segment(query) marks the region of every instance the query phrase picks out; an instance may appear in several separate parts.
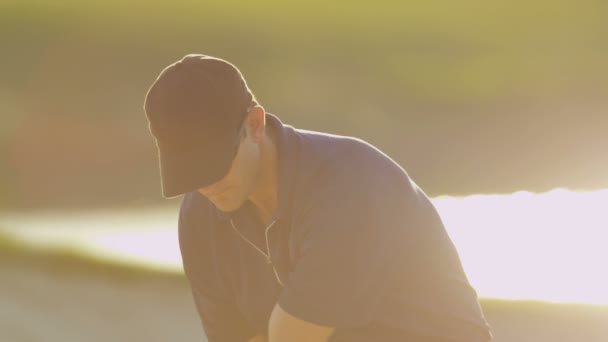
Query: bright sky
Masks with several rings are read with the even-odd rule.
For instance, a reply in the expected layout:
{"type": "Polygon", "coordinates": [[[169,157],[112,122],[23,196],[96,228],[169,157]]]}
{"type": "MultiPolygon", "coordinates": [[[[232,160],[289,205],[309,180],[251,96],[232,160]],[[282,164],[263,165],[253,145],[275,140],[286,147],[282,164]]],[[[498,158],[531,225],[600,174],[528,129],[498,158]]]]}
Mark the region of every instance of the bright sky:
{"type": "MultiPolygon", "coordinates": [[[[529,299],[559,302],[572,302],[608,304],[608,190],[580,193],[559,189],[540,194],[521,192],[508,195],[477,195],[460,198],[440,197],[433,200],[459,253],[467,275],[480,296],[510,299],[529,299]]],[[[110,212],[98,211],[78,214],[50,213],[35,215],[0,215],[0,226],[11,227],[11,231],[31,243],[49,247],[70,248],[102,257],[174,271],[181,271],[181,261],[176,234],[177,208],[154,209],[141,212],[110,212]]]]}

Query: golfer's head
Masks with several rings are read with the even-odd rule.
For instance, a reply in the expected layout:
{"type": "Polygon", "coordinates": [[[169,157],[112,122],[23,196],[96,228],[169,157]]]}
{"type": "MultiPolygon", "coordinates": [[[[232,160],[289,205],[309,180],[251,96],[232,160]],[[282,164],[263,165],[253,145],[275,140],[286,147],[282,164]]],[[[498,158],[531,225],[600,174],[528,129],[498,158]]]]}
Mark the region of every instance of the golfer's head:
{"type": "Polygon", "coordinates": [[[223,211],[229,212],[237,209],[247,200],[253,189],[260,173],[261,159],[261,149],[260,145],[263,141],[265,132],[265,112],[261,106],[255,105],[248,112],[238,137],[238,145],[236,154],[227,173],[218,181],[206,186],[199,188],[198,191],[205,196],[218,208],[223,211]]]}
{"type": "Polygon", "coordinates": [[[158,151],[163,197],[170,198],[192,191],[198,191],[207,196],[222,210],[229,210],[246,199],[259,165],[259,131],[264,126],[264,110],[257,103],[240,71],[233,64],[221,59],[203,55],[188,55],[165,68],[151,86],[146,96],[144,107],[150,130],[156,141],[158,151]]]}

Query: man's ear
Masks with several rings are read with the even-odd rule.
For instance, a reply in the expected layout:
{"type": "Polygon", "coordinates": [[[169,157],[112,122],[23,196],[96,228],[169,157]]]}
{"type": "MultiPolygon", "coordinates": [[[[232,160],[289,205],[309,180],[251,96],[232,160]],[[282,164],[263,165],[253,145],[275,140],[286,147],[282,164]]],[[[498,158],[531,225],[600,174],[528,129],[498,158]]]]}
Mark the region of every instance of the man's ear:
{"type": "Polygon", "coordinates": [[[248,114],[247,123],[247,134],[252,138],[255,143],[259,143],[263,140],[266,123],[265,116],[265,111],[263,107],[259,105],[255,105],[257,106],[252,107],[248,114]]]}

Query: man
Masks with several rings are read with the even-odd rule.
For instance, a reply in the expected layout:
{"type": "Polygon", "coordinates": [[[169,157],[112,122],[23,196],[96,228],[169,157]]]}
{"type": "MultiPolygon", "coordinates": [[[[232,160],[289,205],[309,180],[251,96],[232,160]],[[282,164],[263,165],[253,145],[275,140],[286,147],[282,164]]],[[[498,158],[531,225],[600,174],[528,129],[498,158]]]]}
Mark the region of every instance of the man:
{"type": "Polygon", "coordinates": [[[144,108],[158,148],[163,196],[169,198],[184,194],[179,215],[179,239],[185,273],[190,283],[195,303],[209,341],[319,342],[324,341],[489,341],[491,336],[474,291],[469,284],[456,251],[435,209],[428,198],[399,165],[372,145],[356,138],[303,130],[284,124],[278,117],[265,111],[256,100],[239,70],[228,61],[204,55],[188,55],[162,71],[147,93],[144,108]]]}

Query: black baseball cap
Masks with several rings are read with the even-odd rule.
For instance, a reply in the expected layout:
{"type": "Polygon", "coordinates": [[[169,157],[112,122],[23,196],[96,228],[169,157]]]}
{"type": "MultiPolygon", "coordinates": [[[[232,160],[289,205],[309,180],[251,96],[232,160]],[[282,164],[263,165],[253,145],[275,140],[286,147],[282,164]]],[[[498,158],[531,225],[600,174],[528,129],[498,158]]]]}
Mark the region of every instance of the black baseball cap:
{"type": "Polygon", "coordinates": [[[144,110],[148,119],[150,131],[156,141],[158,152],[161,180],[162,193],[165,198],[171,198],[212,184],[222,179],[228,172],[238,149],[240,128],[249,108],[255,99],[240,71],[232,64],[222,59],[200,54],[189,54],[164,69],[150,87],[145,98],[144,110]]]}

